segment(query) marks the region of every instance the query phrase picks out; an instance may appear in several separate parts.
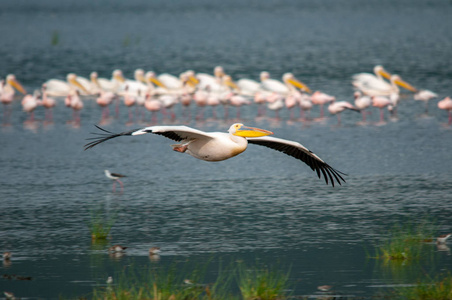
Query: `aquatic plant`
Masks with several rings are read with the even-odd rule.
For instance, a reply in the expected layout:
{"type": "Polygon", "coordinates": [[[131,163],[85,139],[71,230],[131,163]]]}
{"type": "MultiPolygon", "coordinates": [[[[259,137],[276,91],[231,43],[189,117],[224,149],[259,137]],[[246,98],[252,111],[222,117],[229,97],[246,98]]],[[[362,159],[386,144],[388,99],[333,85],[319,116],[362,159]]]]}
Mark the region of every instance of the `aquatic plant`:
{"type": "Polygon", "coordinates": [[[179,264],[173,264],[167,268],[151,268],[143,269],[131,267],[115,275],[115,283],[103,288],[96,288],[93,292],[92,299],[141,299],[164,300],[172,299],[203,300],[209,300],[258,299],[262,300],[285,299],[289,275],[281,272],[271,271],[267,268],[257,267],[246,267],[240,263],[237,267],[232,265],[224,270],[220,267],[215,281],[206,283],[207,265],[197,266],[190,270],[188,264],[183,265],[179,264]],[[242,296],[232,293],[238,288],[232,284],[236,282],[242,296]]]}
{"type": "Polygon", "coordinates": [[[435,279],[428,278],[428,279],[423,281],[419,281],[416,285],[407,287],[401,287],[394,290],[395,297],[398,299],[426,300],[443,300],[452,299],[452,277],[450,273],[448,275],[444,275],[440,276],[435,279]]]}
{"type": "Polygon", "coordinates": [[[107,239],[110,233],[111,229],[115,222],[116,216],[106,217],[101,209],[91,211],[91,217],[88,223],[88,225],[91,235],[92,240],[94,241],[107,239]]]}
{"type": "Polygon", "coordinates": [[[249,300],[265,300],[282,299],[286,298],[286,293],[288,286],[289,273],[285,274],[278,271],[272,271],[267,268],[248,268],[243,265],[239,265],[238,270],[238,275],[237,279],[239,288],[244,299],[249,300]]]}
{"type": "Polygon", "coordinates": [[[59,32],[56,30],[54,30],[52,34],[51,43],[52,46],[55,46],[59,44],[60,40],[59,36],[59,32]]]}
{"type": "Polygon", "coordinates": [[[396,224],[390,231],[390,238],[384,241],[381,245],[376,248],[376,258],[383,258],[389,260],[397,260],[420,259],[423,246],[423,242],[427,242],[431,241],[435,231],[436,231],[436,226],[432,220],[428,218],[424,218],[423,220],[417,223],[413,223],[409,222],[403,226],[396,224]]]}
{"type": "Polygon", "coordinates": [[[212,297],[211,284],[205,284],[200,282],[206,270],[200,266],[189,272],[183,272],[184,268],[177,264],[173,264],[167,269],[145,269],[138,273],[136,268],[130,268],[116,275],[118,284],[110,285],[105,289],[95,289],[93,293],[93,299],[150,299],[154,300],[181,299],[217,299],[212,297]]]}

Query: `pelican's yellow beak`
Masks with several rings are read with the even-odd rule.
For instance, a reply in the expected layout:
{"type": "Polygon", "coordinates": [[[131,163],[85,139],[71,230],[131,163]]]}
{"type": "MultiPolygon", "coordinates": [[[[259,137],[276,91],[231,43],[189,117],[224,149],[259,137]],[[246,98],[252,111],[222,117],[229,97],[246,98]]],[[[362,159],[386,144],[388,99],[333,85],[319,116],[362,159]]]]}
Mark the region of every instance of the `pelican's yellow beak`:
{"type": "Polygon", "coordinates": [[[239,90],[239,87],[231,80],[225,80],[224,83],[228,86],[236,90],[239,90]]]}
{"type": "Polygon", "coordinates": [[[214,73],[214,76],[220,78],[221,78],[225,75],[224,71],[220,70],[216,70],[214,73]]]}
{"type": "Polygon", "coordinates": [[[147,82],[146,81],[144,75],[140,73],[140,74],[137,75],[137,80],[143,83],[147,82]]]}
{"type": "Polygon", "coordinates": [[[248,138],[256,137],[260,137],[270,135],[274,134],[273,133],[273,132],[266,130],[252,127],[248,127],[243,125],[237,128],[235,133],[234,134],[234,135],[244,137],[250,137],[248,138]]]}
{"type": "Polygon", "coordinates": [[[190,83],[195,86],[199,84],[199,80],[194,76],[190,75],[189,78],[189,83],[190,83]]]}
{"type": "Polygon", "coordinates": [[[167,87],[160,81],[157,78],[153,77],[149,79],[151,80],[150,81],[154,84],[160,87],[165,88],[167,87]]]}
{"type": "Polygon", "coordinates": [[[393,83],[395,83],[400,86],[412,92],[417,92],[418,90],[414,87],[405,81],[401,79],[397,79],[393,81],[395,82],[393,83]]]}
{"type": "Polygon", "coordinates": [[[18,81],[14,79],[15,80],[9,80],[8,84],[9,83],[12,86],[18,91],[23,94],[26,94],[26,90],[23,87],[18,81]]]}
{"type": "Polygon", "coordinates": [[[387,72],[387,71],[382,68],[380,68],[382,69],[378,71],[378,75],[379,74],[383,77],[389,80],[390,80],[391,74],[387,72]]]}
{"type": "Polygon", "coordinates": [[[291,79],[289,79],[288,82],[292,85],[308,93],[312,93],[312,92],[307,85],[297,80],[291,79]]]}
{"type": "Polygon", "coordinates": [[[77,87],[78,88],[86,94],[90,94],[89,93],[81,83],[74,78],[72,78],[71,80],[70,78],[70,83],[77,87]]]}
{"type": "Polygon", "coordinates": [[[114,77],[114,79],[122,83],[126,82],[125,81],[125,78],[120,74],[115,74],[114,77]]]}

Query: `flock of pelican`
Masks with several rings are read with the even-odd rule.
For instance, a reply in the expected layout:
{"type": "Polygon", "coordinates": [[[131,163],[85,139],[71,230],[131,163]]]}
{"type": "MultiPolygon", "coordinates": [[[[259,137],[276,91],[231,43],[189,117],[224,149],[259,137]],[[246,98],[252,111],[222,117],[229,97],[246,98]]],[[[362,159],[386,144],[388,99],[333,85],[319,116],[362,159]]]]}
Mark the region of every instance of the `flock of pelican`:
{"type": "MultiPolygon", "coordinates": [[[[373,73],[361,73],[353,75],[352,84],[355,90],[353,103],[346,101],[336,101],[336,97],[318,91],[312,92],[310,88],[291,73],[284,73],[282,80],[272,79],[268,72],[261,72],[260,80],[242,79],[235,81],[225,73],[221,66],[216,66],[213,75],[191,71],[186,71],[177,76],[165,73],[158,75],[152,71],[146,72],[140,68],[135,71],[133,80],[125,78],[121,70],[113,70],[111,78],[99,78],[95,71],[87,78],[70,73],[66,76],[66,80],[52,79],[43,83],[41,89],[29,95],[13,75],[8,75],[0,84],[0,100],[4,105],[4,124],[8,123],[11,110],[9,105],[14,100],[15,90],[25,95],[22,100],[22,107],[30,116],[28,121],[34,121],[33,113],[38,106],[44,106],[46,110],[45,117],[46,121],[52,121],[52,109],[57,103],[56,98],[64,99],[65,105],[73,110],[73,122],[80,122],[80,112],[84,106],[84,100],[94,100],[102,108],[101,123],[109,118],[110,106],[114,105],[117,116],[122,98],[123,105],[129,109],[129,122],[133,121],[134,115],[139,114],[143,120],[144,108],[151,113],[151,123],[156,124],[159,111],[175,120],[174,106],[180,104],[183,108],[182,112],[185,117],[191,118],[190,104],[194,103],[197,108],[196,120],[203,119],[205,107],[211,107],[213,117],[217,117],[216,106],[223,106],[224,118],[228,119],[228,107],[236,107],[237,119],[240,119],[240,106],[256,103],[258,117],[266,114],[267,109],[274,111],[275,117],[279,119],[279,111],[284,108],[290,110],[290,118],[294,119],[294,109],[299,108],[301,120],[305,120],[314,104],[320,106],[320,118],[324,118],[324,108],[326,104],[330,114],[337,115],[338,123],[341,123],[340,113],[345,110],[354,110],[362,113],[362,122],[366,122],[367,109],[374,107],[380,109],[380,123],[384,123],[384,110],[388,109],[392,114],[396,114],[397,105],[400,99],[400,87],[414,93],[413,99],[425,102],[426,112],[429,100],[439,96],[428,90],[418,90],[397,75],[388,73],[382,66],[376,66],[373,73]]],[[[448,111],[450,125],[452,121],[452,100],[448,96],[437,104],[439,108],[448,111]]]]}

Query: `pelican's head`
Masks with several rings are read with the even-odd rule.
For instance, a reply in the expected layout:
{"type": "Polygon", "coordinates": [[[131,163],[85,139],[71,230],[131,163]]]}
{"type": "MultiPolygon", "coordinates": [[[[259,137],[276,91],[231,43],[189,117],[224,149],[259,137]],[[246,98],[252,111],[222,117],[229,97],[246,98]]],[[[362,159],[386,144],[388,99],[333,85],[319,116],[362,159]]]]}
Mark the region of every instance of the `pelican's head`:
{"type": "Polygon", "coordinates": [[[6,83],[10,85],[20,92],[20,93],[25,94],[26,94],[26,90],[23,87],[17,80],[15,76],[16,75],[10,74],[6,77],[6,83]]]}
{"type": "Polygon", "coordinates": [[[391,74],[386,71],[383,67],[384,66],[378,65],[374,67],[374,73],[377,75],[379,75],[389,80],[391,76],[391,74]]]}
{"type": "Polygon", "coordinates": [[[183,73],[186,77],[187,75],[188,81],[187,81],[191,86],[195,86],[198,85],[200,81],[196,78],[195,73],[193,70],[187,70],[187,71],[183,73]]]}
{"type": "Polygon", "coordinates": [[[112,76],[113,79],[120,82],[125,82],[125,79],[121,70],[117,69],[113,71],[112,76]]]}
{"type": "Polygon", "coordinates": [[[95,80],[98,78],[98,73],[96,72],[91,72],[90,77],[90,79],[94,81],[95,80]]]}
{"type": "Polygon", "coordinates": [[[394,75],[396,74],[392,75],[391,76],[390,78],[391,82],[392,82],[412,92],[418,92],[418,90],[414,87],[405,81],[401,79],[402,78],[398,75],[394,75]]]}
{"type": "Polygon", "coordinates": [[[229,128],[228,132],[236,136],[247,137],[251,138],[254,137],[260,137],[270,135],[274,134],[273,133],[273,132],[266,130],[252,127],[248,127],[243,124],[239,123],[235,123],[229,128]]]}
{"type": "Polygon", "coordinates": [[[165,86],[162,82],[157,79],[155,72],[151,71],[148,71],[145,76],[145,82],[153,84],[160,87],[165,88],[165,86]]]}
{"type": "Polygon", "coordinates": [[[77,79],[77,75],[73,73],[69,73],[67,76],[67,82],[81,90],[86,94],[90,94],[89,93],[85,88],[77,79]]]}
{"type": "Polygon", "coordinates": [[[136,69],[134,73],[134,77],[136,81],[143,82],[144,84],[145,80],[145,76],[144,76],[145,74],[143,69],[136,69]]]}
{"type": "Polygon", "coordinates": [[[270,78],[270,76],[269,72],[264,71],[260,73],[260,80],[263,81],[270,78]]]}
{"type": "Polygon", "coordinates": [[[239,88],[234,82],[231,77],[232,76],[226,75],[224,75],[223,80],[225,85],[226,85],[236,90],[239,90],[239,88]]]}
{"type": "Polygon", "coordinates": [[[222,78],[225,74],[223,67],[219,66],[216,66],[214,69],[214,76],[218,78],[222,78]]]}
{"type": "Polygon", "coordinates": [[[293,85],[294,87],[298,88],[303,91],[310,93],[312,93],[312,92],[307,85],[303,83],[296,79],[294,75],[291,73],[285,73],[283,76],[283,81],[287,84],[293,85]]]}

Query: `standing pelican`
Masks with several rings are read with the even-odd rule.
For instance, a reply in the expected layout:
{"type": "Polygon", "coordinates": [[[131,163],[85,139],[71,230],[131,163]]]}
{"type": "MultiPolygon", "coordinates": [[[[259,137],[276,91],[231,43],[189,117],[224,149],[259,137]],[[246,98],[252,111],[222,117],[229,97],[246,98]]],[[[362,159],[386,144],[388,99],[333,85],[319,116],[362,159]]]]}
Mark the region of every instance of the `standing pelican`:
{"type": "Polygon", "coordinates": [[[143,69],[136,69],[134,72],[134,80],[127,79],[127,80],[120,85],[118,93],[122,96],[126,96],[124,95],[127,94],[134,97],[138,96],[138,93],[145,93],[148,89],[145,78],[145,73],[143,69]]]}
{"type": "Polygon", "coordinates": [[[398,75],[395,74],[390,76],[390,82],[381,81],[381,85],[363,85],[357,88],[364,94],[370,96],[388,96],[394,93],[400,93],[398,86],[402,87],[412,92],[417,92],[417,89],[405,81],[401,79],[402,78],[398,75]]]}
{"type": "Polygon", "coordinates": [[[121,84],[125,82],[125,79],[121,70],[117,69],[113,71],[111,79],[101,78],[97,78],[97,82],[100,88],[105,91],[116,93],[118,93],[120,88],[121,84]]]}
{"type": "Polygon", "coordinates": [[[381,65],[376,65],[373,70],[374,74],[368,73],[362,73],[356,74],[352,76],[352,84],[356,89],[361,90],[362,88],[371,89],[381,89],[381,87],[385,88],[389,85],[384,79],[390,80],[391,74],[386,71],[381,65]]]}
{"type": "Polygon", "coordinates": [[[251,79],[244,78],[237,81],[237,85],[240,91],[241,95],[250,97],[254,97],[256,93],[262,92],[262,89],[260,83],[256,81],[251,79]]]}
{"type": "Polygon", "coordinates": [[[120,133],[116,134],[96,126],[96,127],[106,133],[98,133],[98,137],[91,138],[92,141],[85,145],[85,150],[89,149],[101,143],[120,136],[133,136],[151,133],[164,136],[179,143],[172,145],[173,150],[178,152],[185,153],[204,161],[222,161],[233,157],[245,151],[249,143],[268,147],[286,154],[302,161],[308,165],[320,178],[322,173],[327,184],[329,179],[334,187],[335,181],[340,184],[345,181],[341,175],[343,173],[331,167],[318,156],[299,143],[293,141],[271,137],[267,137],[274,132],[258,128],[248,127],[240,123],[236,123],[229,128],[228,133],[218,132],[205,132],[185,126],[152,126],[120,133]]]}
{"type": "Polygon", "coordinates": [[[25,95],[26,91],[20,83],[13,74],[9,74],[8,76],[7,74],[6,81],[3,83],[3,87],[0,96],[1,100],[6,102],[6,101],[10,102],[14,99],[15,91],[16,90],[25,95]]]}
{"type": "Polygon", "coordinates": [[[11,111],[12,111],[11,107],[11,103],[12,103],[14,99],[15,91],[16,90],[25,95],[26,91],[13,74],[8,74],[5,80],[1,80],[0,91],[0,101],[3,105],[4,110],[3,114],[4,116],[3,124],[7,125],[10,124],[11,111]]]}
{"type": "Polygon", "coordinates": [[[80,92],[81,94],[86,95],[90,94],[86,89],[77,79],[77,75],[73,73],[69,73],[66,77],[66,81],[61,80],[57,79],[51,79],[45,82],[47,94],[54,97],[65,97],[72,93],[72,92],[76,90],[80,92]]]}

